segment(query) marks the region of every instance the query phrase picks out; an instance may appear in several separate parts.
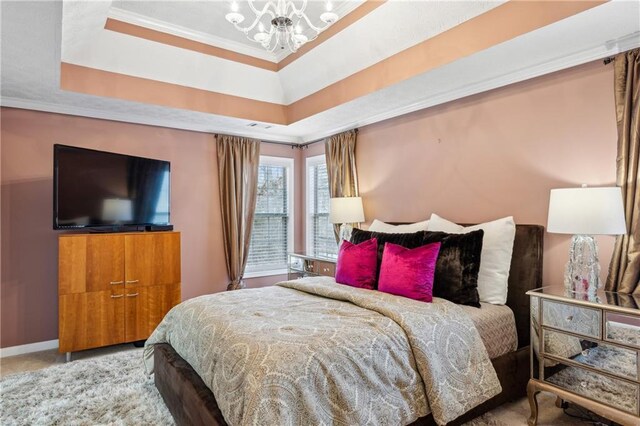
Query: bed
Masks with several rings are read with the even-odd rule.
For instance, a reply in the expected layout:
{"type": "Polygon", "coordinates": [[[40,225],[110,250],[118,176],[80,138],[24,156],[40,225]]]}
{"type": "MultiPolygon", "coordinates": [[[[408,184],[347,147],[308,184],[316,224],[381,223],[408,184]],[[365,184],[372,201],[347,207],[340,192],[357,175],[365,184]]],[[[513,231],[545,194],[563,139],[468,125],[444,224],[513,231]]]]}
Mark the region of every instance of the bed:
{"type": "MultiPolygon", "coordinates": [[[[419,417],[410,424],[421,425],[436,424],[434,413],[441,424],[444,418],[448,424],[460,424],[504,403],[524,396],[529,375],[529,299],[525,294],[528,290],[542,286],[543,227],[536,225],[517,225],[510,271],[507,307],[485,306],[481,309],[462,307],[476,327],[487,358],[495,371],[495,377],[501,386],[490,397],[478,405],[472,389],[467,396],[445,394],[444,400],[448,397],[461,399],[447,406],[447,401],[435,403],[422,403],[419,391],[411,391],[411,378],[394,378],[393,383],[403,383],[402,391],[415,401],[417,411],[407,414],[408,408],[383,401],[398,410],[400,418],[419,417]],[[465,407],[468,402],[474,408],[452,413],[447,412],[465,407]]],[[[169,343],[157,343],[153,345],[153,367],[155,384],[178,425],[226,425],[219,403],[202,377],[210,384],[217,381],[202,373],[202,364],[194,367],[183,358],[193,359],[194,346],[184,342],[180,345],[183,356],[169,343]]],[[[329,310],[347,309],[347,315],[354,315],[347,305],[353,304],[370,309],[387,309],[392,300],[356,291],[336,289],[329,282],[303,281],[282,284],[278,289],[282,295],[290,295],[292,291],[309,293],[313,296],[331,297],[332,302],[322,307],[329,310]],[[339,304],[333,300],[350,302],[339,304]]],[[[218,395],[228,416],[231,407],[241,406],[246,402],[232,396],[233,391],[227,379],[223,388],[219,388],[218,395]]],[[[391,325],[408,320],[410,324],[402,326],[411,341],[412,322],[421,316],[419,311],[407,318],[394,318],[396,312],[385,312],[391,319],[391,325]]],[[[479,368],[474,368],[474,381],[491,383],[492,377],[483,370],[481,360],[477,360],[479,368]]],[[[413,369],[419,371],[422,363],[437,362],[429,359],[419,360],[420,351],[412,347],[419,365],[413,369]]],[[[234,375],[233,361],[229,361],[230,367],[223,371],[225,375],[234,375]]],[[[336,389],[322,388],[320,394],[334,394],[336,389]]],[[[376,317],[376,327],[386,326],[387,322],[376,317]]],[[[384,332],[374,339],[380,339],[384,354],[384,332]]],[[[446,381],[446,377],[429,378],[434,382],[446,381]]],[[[443,312],[451,309],[444,303],[441,308],[443,312]]],[[[254,412],[270,409],[268,404],[254,412]]],[[[410,371],[397,374],[410,377],[410,371]]],[[[428,352],[429,345],[425,342],[424,353],[428,352]]],[[[365,368],[351,365],[350,370],[365,368]]],[[[282,395],[273,398],[275,405],[282,395]]],[[[389,423],[393,424],[396,417],[390,417],[389,423]]],[[[426,380],[423,388],[431,388],[426,380]]],[[[361,419],[357,423],[367,423],[367,419],[361,419]]],[[[345,352],[350,343],[345,341],[345,352]]],[[[432,402],[432,396],[428,393],[428,400],[432,402]]],[[[263,311],[254,314],[265,315],[263,311]]],[[[358,340],[352,335],[349,339],[358,340]]]]}

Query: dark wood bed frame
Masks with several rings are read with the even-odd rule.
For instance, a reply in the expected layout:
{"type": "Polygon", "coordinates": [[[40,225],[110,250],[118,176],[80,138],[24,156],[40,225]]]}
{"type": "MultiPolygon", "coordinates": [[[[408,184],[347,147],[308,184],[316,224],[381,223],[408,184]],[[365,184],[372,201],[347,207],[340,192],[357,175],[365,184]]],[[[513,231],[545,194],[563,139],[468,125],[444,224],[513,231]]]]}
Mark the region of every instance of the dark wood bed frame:
{"type": "MultiPolygon", "coordinates": [[[[517,225],[510,271],[507,304],[514,313],[518,338],[518,350],[491,360],[503,388],[501,393],[463,415],[450,424],[455,425],[464,423],[504,403],[523,397],[526,393],[526,385],[529,378],[530,309],[529,299],[525,292],[542,286],[543,242],[544,227],[537,225],[517,225]]],[[[219,409],[213,394],[189,364],[168,344],[157,344],[154,349],[155,383],[177,425],[227,425],[219,409]]],[[[435,425],[432,415],[417,420],[413,425],[435,425]]]]}

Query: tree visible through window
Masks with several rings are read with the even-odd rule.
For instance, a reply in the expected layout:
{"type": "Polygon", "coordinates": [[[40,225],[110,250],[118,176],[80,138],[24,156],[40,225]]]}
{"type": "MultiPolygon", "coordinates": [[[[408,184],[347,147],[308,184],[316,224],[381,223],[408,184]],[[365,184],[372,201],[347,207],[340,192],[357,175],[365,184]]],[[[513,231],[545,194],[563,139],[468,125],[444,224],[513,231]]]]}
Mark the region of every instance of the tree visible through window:
{"type": "Polygon", "coordinates": [[[286,159],[276,159],[269,157],[261,157],[258,175],[257,200],[246,272],[251,273],[269,271],[284,270],[287,266],[287,255],[290,250],[291,239],[292,235],[290,203],[290,175],[291,165],[285,163],[292,160],[286,159]]]}

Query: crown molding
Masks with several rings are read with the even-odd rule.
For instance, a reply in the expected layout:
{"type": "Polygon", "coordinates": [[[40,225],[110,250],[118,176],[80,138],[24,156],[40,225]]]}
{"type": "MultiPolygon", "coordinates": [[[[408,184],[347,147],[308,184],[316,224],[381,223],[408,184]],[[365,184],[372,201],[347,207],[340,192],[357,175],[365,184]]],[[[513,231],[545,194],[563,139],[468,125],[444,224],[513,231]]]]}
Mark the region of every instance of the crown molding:
{"type": "Polygon", "coordinates": [[[294,136],[287,136],[252,130],[248,126],[246,131],[240,132],[235,129],[229,129],[222,126],[216,127],[206,123],[198,123],[160,119],[134,114],[105,111],[98,109],[74,106],[19,98],[1,96],[0,101],[0,106],[14,108],[46,112],[114,121],[137,124],[214,134],[221,133],[237,136],[256,138],[268,142],[291,144],[301,144],[301,139],[294,136]]]}
{"type": "Polygon", "coordinates": [[[640,47],[640,32],[635,32],[615,40],[609,41],[602,45],[598,45],[577,52],[573,54],[548,60],[539,64],[463,86],[457,89],[437,94],[426,99],[369,117],[358,119],[337,127],[300,136],[303,144],[319,140],[347,130],[372,124],[424,109],[516,83],[566,69],[611,56],[632,49],[640,47]]]}
{"type": "Polygon", "coordinates": [[[180,37],[188,39],[231,51],[265,60],[270,62],[277,63],[278,59],[276,55],[266,51],[258,46],[254,47],[238,42],[191,29],[152,18],[141,14],[113,7],[109,10],[108,17],[116,20],[180,37]]]}

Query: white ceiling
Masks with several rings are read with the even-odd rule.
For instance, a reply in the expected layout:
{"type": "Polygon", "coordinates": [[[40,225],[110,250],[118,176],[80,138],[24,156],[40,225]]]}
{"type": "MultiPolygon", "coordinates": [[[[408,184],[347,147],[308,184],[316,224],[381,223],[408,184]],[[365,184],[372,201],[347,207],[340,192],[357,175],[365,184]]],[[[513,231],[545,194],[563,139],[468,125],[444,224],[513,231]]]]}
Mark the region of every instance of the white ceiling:
{"type": "MultiPolygon", "coordinates": [[[[68,62],[232,94],[245,93],[247,97],[287,104],[420,41],[498,5],[494,2],[388,2],[277,73],[251,67],[240,67],[234,63],[110,31],[104,30],[104,19],[114,10],[110,2],[68,2],[63,11],[62,2],[2,1],[1,32],[1,100],[3,105],[210,132],[222,132],[290,142],[310,141],[346,129],[363,125],[604,57],[621,51],[640,46],[640,2],[615,0],[548,26],[292,124],[288,126],[276,125],[268,129],[247,127],[250,121],[241,119],[121,100],[66,92],[59,89],[60,61],[68,62]],[[408,31],[393,25],[380,26],[389,19],[393,22],[407,22],[408,31]]],[[[146,13],[158,22],[171,17],[166,12],[182,4],[181,26],[200,32],[208,18],[203,14],[196,16],[190,11],[191,2],[117,2],[118,9],[131,11],[140,4],[135,13],[146,13]]],[[[228,3],[219,3],[220,10],[228,7],[228,3]]],[[[198,7],[211,6],[199,1],[198,7]]],[[[212,35],[224,37],[210,29],[212,35]]]]}

